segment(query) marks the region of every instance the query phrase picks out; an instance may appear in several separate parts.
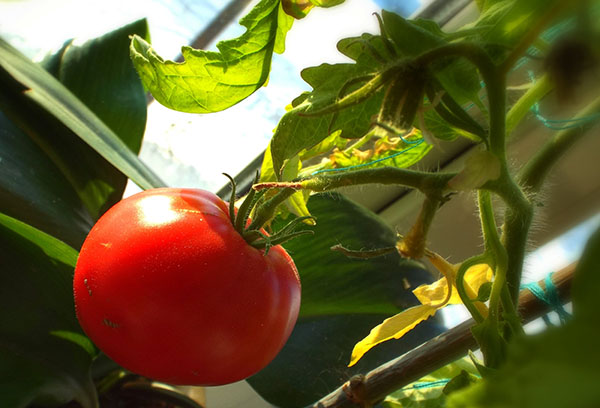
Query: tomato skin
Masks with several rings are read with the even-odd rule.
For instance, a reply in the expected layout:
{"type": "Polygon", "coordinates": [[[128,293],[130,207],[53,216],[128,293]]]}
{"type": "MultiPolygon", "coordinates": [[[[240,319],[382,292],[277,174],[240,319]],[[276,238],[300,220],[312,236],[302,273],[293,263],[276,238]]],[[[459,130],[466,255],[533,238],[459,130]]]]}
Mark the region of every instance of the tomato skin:
{"type": "Polygon", "coordinates": [[[241,380],[259,371],[275,357],[290,335],[298,315],[301,289],[298,274],[292,260],[281,246],[272,247],[267,254],[247,244],[231,223],[227,205],[214,194],[202,190],[162,188],[144,191],[119,202],[100,218],[84,242],[77,262],[74,279],[76,313],[83,330],[102,351],[126,369],[153,379],[173,384],[218,385],[241,380]]]}

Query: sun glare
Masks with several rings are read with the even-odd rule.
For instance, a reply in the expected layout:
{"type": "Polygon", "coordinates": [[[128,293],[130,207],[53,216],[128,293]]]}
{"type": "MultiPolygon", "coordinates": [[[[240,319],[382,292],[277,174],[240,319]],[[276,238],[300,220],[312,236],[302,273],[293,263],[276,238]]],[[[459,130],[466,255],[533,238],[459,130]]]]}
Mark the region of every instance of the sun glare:
{"type": "Polygon", "coordinates": [[[140,201],[139,206],[141,214],[141,219],[148,225],[159,225],[169,223],[175,221],[180,215],[172,207],[172,199],[164,196],[150,196],[140,201]]]}

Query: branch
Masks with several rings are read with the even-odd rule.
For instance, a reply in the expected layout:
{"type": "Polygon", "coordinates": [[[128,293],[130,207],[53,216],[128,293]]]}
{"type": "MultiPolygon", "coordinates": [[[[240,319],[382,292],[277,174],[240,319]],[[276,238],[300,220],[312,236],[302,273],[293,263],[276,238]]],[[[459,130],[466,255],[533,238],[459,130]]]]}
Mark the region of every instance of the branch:
{"type": "MultiPolygon", "coordinates": [[[[381,401],[389,394],[419,379],[433,371],[466,355],[468,351],[477,347],[476,343],[471,334],[470,328],[474,325],[474,320],[468,320],[401,356],[371,371],[365,375],[355,376],[339,388],[306,408],[350,408],[371,406],[381,401]]],[[[528,290],[523,290],[519,298],[519,307],[524,321],[528,322],[548,312],[548,307],[528,290]]],[[[566,302],[570,297],[570,286],[575,266],[574,264],[552,275],[553,281],[557,288],[561,302],[566,302]]],[[[545,288],[543,280],[538,283],[545,288]]]]}
{"type": "Polygon", "coordinates": [[[295,188],[284,188],[271,198],[267,200],[256,208],[254,217],[250,225],[246,228],[248,231],[255,230],[260,228],[274,217],[277,207],[296,192],[295,188]]]}
{"type": "Polygon", "coordinates": [[[256,184],[252,187],[256,190],[268,188],[289,188],[297,190],[303,189],[318,192],[322,192],[344,187],[365,184],[388,184],[401,185],[419,190],[428,195],[439,196],[447,187],[448,181],[454,177],[457,173],[435,173],[396,168],[392,167],[381,167],[381,168],[357,170],[352,171],[338,172],[322,173],[310,178],[302,180],[290,182],[269,182],[256,184]]]}

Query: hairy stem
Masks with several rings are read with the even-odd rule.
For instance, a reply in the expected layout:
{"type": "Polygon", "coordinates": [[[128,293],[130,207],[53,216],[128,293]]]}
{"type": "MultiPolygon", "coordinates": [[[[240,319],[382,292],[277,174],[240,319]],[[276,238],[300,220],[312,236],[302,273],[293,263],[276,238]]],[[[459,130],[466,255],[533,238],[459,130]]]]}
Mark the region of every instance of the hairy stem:
{"type": "Polygon", "coordinates": [[[254,216],[250,225],[246,228],[248,231],[257,230],[272,219],[278,206],[297,191],[292,188],[284,188],[272,197],[264,202],[256,208],[254,216]]]}
{"type": "Polygon", "coordinates": [[[503,167],[500,178],[486,184],[483,188],[494,192],[499,195],[507,206],[505,213],[501,241],[508,255],[506,278],[506,282],[513,302],[516,302],[518,294],[525,254],[526,246],[529,230],[533,216],[533,206],[522,190],[512,178],[508,172],[507,168],[503,167]]]}
{"type": "Polygon", "coordinates": [[[303,189],[318,192],[323,192],[343,187],[366,184],[389,184],[400,185],[412,188],[417,189],[428,195],[436,196],[441,195],[445,192],[448,181],[454,177],[457,173],[435,173],[388,167],[383,167],[372,169],[364,169],[351,171],[324,173],[318,174],[312,177],[298,181],[286,182],[268,182],[255,184],[253,188],[257,190],[268,188],[287,188],[295,190],[299,190],[303,189]]]}
{"type": "Polygon", "coordinates": [[[428,232],[434,217],[442,201],[440,198],[434,198],[426,196],[420,211],[415,222],[410,230],[405,236],[402,241],[398,246],[398,249],[404,258],[419,259],[424,256],[426,249],[426,240],[428,232]]]}
{"type": "Polygon", "coordinates": [[[388,184],[401,185],[419,190],[428,195],[437,195],[446,189],[448,181],[455,176],[455,173],[434,173],[388,167],[367,169],[336,173],[325,174],[321,174],[301,182],[304,189],[308,189],[314,191],[326,191],[341,187],[365,184],[388,184]]]}
{"type": "Polygon", "coordinates": [[[523,333],[523,328],[518,317],[515,307],[506,283],[506,277],[508,265],[508,254],[501,241],[498,231],[494,216],[490,193],[481,189],[478,193],[479,207],[486,252],[494,259],[495,276],[490,297],[490,318],[498,320],[500,316],[500,311],[499,306],[502,305],[503,315],[514,334],[523,333]]]}

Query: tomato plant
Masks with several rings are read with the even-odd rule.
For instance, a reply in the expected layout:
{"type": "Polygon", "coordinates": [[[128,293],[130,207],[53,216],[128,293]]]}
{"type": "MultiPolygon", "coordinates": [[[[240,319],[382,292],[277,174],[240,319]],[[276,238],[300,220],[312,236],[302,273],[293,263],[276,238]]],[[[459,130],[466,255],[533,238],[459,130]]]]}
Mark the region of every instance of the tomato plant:
{"type": "Polygon", "coordinates": [[[83,329],[100,349],[122,366],[136,373],[168,383],[213,385],[231,383],[248,377],[267,365],[281,349],[291,332],[298,315],[300,300],[300,281],[293,262],[282,246],[272,246],[267,253],[248,244],[233,226],[226,203],[214,194],[203,190],[163,188],[147,190],[121,201],[104,214],[91,230],[82,247],[75,271],[74,288],[77,315],[83,329]]]}
{"type": "MultiPolygon", "coordinates": [[[[540,212],[557,216],[554,198],[571,190],[553,190],[546,181],[558,164],[576,164],[582,183],[572,183],[572,175],[552,184],[586,184],[598,170],[581,166],[596,160],[584,155],[566,158],[575,148],[598,152],[597,139],[587,137],[600,117],[598,90],[600,0],[476,0],[447,25],[447,10],[429,20],[404,18],[384,9],[373,17],[380,29],[338,42],[337,48],[348,61],[305,68],[300,75],[312,89],[293,98],[276,126],[256,178],[250,183],[256,162],[239,175],[247,195],[238,209],[234,182],[229,204],[202,190],[159,188],[168,186],[137,157],[146,121],[146,91],[170,109],[199,114],[225,110],[263,88],[269,80],[273,53],[284,53],[285,38],[295,19],[311,18],[313,8],[337,6],[341,0],[260,0],[239,23],[247,29],[237,38],[217,43],[218,52],[182,48],[182,63],[169,62],[154,51],[143,19],[83,44],[69,43],[38,66],[0,39],[0,405],[8,408],[78,406],[85,408],[176,405],[196,408],[200,402],[183,398],[182,391],[140,376],[175,384],[224,384],[244,378],[268,403],[282,408],[380,406],[449,407],[520,406],[549,408],[600,406],[598,335],[600,231],[591,238],[577,268],[562,270],[531,286],[522,286],[527,250],[537,237],[531,233],[540,212]],[[457,257],[446,241],[468,241],[468,223],[445,226],[438,215],[458,203],[472,203],[476,231],[468,251],[457,257]],[[558,310],[562,325],[532,337],[522,322],[551,310],[558,310]],[[441,334],[438,311],[450,305],[463,305],[472,318],[441,334]],[[390,187],[386,200],[368,200],[371,210],[353,201],[390,187]],[[121,201],[127,178],[146,191],[121,201]],[[570,299],[574,307],[571,316],[561,306],[570,299]],[[464,161],[447,162],[459,150],[464,161]],[[452,231],[436,240],[436,228],[452,231]],[[285,240],[312,232],[311,239],[285,240]],[[450,31],[461,18],[466,25],[450,31]],[[439,275],[435,282],[426,265],[439,275]]],[[[587,217],[582,208],[597,203],[588,190],[561,211],[587,217]]],[[[219,154],[237,148],[225,131],[212,133],[227,145],[219,154]]]]}

